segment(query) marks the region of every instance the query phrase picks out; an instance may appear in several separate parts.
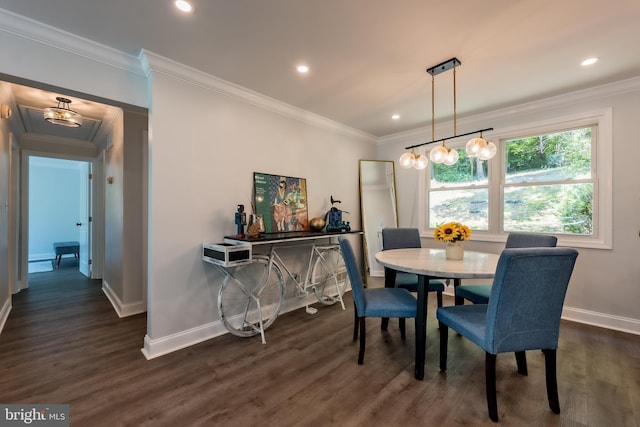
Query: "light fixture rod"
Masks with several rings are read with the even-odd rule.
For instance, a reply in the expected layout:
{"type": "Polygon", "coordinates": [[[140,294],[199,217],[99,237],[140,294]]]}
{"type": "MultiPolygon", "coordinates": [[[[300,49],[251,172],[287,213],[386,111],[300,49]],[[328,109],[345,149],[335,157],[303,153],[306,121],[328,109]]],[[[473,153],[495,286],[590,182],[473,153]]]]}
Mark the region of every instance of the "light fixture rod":
{"type": "Polygon", "coordinates": [[[492,128],[487,128],[483,129],[452,136],[431,141],[418,144],[406,147],[404,148],[407,149],[411,149],[430,144],[444,141],[474,134],[494,130],[494,128],[490,127],[492,128]]]}

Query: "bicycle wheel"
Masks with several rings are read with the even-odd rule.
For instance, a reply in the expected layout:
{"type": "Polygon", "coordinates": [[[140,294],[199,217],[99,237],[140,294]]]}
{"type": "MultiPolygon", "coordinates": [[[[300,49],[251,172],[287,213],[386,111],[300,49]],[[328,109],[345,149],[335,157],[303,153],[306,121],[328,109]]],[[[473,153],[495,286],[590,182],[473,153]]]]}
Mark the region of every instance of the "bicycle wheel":
{"type": "Polygon", "coordinates": [[[349,285],[349,279],[341,252],[338,246],[320,251],[315,260],[312,271],[311,285],[315,295],[319,302],[325,305],[332,305],[339,301],[349,285]]]}
{"type": "Polygon", "coordinates": [[[263,324],[263,329],[268,328],[276,319],[281,308],[284,292],[284,282],[280,268],[273,262],[269,272],[269,261],[267,257],[259,256],[253,256],[253,262],[237,267],[232,273],[232,277],[227,277],[220,289],[218,297],[218,311],[221,320],[229,332],[237,336],[246,337],[260,334],[260,320],[263,324]]]}

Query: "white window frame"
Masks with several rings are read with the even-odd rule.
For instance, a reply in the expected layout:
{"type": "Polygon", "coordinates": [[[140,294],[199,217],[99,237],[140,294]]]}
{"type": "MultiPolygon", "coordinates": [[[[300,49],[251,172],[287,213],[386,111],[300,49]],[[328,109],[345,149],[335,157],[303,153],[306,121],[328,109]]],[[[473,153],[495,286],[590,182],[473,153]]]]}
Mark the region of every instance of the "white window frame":
{"type": "MultiPolygon", "coordinates": [[[[612,249],[613,219],[613,145],[612,108],[586,112],[503,128],[484,136],[498,145],[498,152],[494,158],[488,161],[489,179],[489,216],[488,231],[474,230],[473,241],[504,242],[508,233],[502,230],[504,171],[504,148],[503,141],[543,134],[553,133],[579,127],[595,126],[595,135],[592,134],[592,168],[594,187],[594,211],[593,234],[588,236],[563,234],[558,234],[558,245],[565,246],[601,249],[612,249]]],[[[428,194],[430,182],[429,175],[430,167],[420,173],[419,207],[420,229],[424,237],[433,236],[433,228],[428,228],[428,194]]],[[[446,144],[452,148],[462,148],[466,144],[466,140],[446,144]]]]}

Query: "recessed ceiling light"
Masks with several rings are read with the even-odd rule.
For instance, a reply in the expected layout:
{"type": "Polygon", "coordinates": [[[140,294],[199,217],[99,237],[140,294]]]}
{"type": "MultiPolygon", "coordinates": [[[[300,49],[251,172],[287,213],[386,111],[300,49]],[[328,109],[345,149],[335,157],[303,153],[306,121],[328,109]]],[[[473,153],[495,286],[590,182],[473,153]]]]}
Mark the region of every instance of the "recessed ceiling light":
{"type": "Polygon", "coordinates": [[[582,61],[581,64],[583,66],[587,66],[595,64],[597,62],[599,58],[595,57],[591,57],[593,58],[589,58],[582,61]]]}
{"type": "Polygon", "coordinates": [[[398,120],[400,117],[400,115],[399,114],[395,114],[390,117],[394,120],[398,120]]]}
{"type": "Polygon", "coordinates": [[[297,67],[297,71],[300,73],[308,73],[309,69],[309,67],[305,65],[300,65],[297,67]]]}
{"type": "Polygon", "coordinates": [[[189,13],[193,11],[193,7],[192,6],[189,2],[182,0],[178,0],[173,4],[181,11],[187,13],[189,13]]]}

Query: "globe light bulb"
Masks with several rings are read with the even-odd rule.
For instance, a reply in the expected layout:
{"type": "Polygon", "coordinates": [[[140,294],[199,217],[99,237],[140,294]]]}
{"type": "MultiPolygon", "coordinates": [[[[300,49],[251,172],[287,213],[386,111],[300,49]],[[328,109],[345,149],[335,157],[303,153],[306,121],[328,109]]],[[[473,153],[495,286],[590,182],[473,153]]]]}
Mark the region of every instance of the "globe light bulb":
{"type": "Polygon", "coordinates": [[[472,138],[472,139],[468,141],[465,148],[466,152],[469,157],[476,157],[480,151],[480,150],[486,146],[486,142],[484,139],[480,138],[472,138]]]}
{"type": "Polygon", "coordinates": [[[491,142],[488,142],[485,147],[484,147],[480,150],[478,154],[478,158],[482,160],[488,160],[495,156],[496,152],[497,152],[497,148],[495,144],[491,142]]]}
{"type": "Polygon", "coordinates": [[[445,165],[450,166],[454,164],[458,161],[459,157],[457,150],[453,149],[449,149],[447,154],[444,159],[443,162],[445,165]]]}
{"type": "Polygon", "coordinates": [[[422,170],[426,168],[428,164],[428,160],[427,156],[423,154],[419,154],[416,159],[415,162],[414,168],[418,170],[422,170]]]}
{"type": "Polygon", "coordinates": [[[411,152],[405,153],[400,157],[399,162],[400,166],[407,169],[411,168],[415,165],[416,161],[415,154],[412,149],[412,151],[411,152]]]}
{"type": "Polygon", "coordinates": [[[437,163],[442,163],[447,155],[448,155],[448,151],[444,144],[439,147],[430,151],[430,155],[429,156],[432,162],[437,163]]]}

